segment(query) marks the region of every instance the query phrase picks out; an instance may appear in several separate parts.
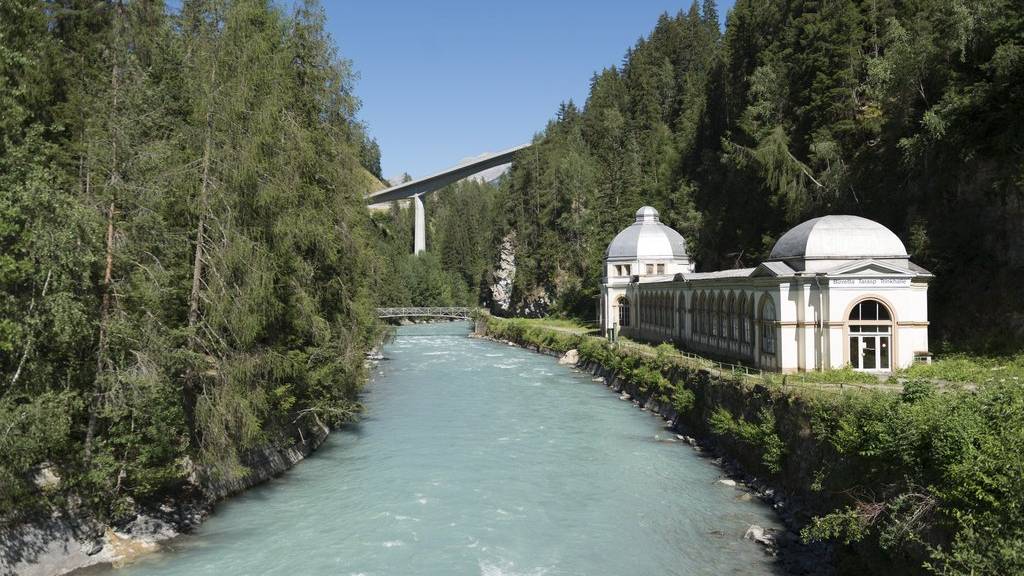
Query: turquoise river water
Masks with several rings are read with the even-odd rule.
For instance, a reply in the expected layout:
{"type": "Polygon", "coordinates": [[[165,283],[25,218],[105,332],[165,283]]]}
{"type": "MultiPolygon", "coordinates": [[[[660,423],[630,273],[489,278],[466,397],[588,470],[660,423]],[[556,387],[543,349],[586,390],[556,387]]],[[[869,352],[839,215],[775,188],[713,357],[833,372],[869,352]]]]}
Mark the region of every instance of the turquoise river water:
{"type": "Polygon", "coordinates": [[[385,353],[364,396],[366,414],[360,423],[333,434],[317,453],[280,478],[226,501],[194,534],[173,541],[165,551],[113,572],[116,576],[243,575],[463,575],[486,576],[762,575],[778,573],[773,561],[743,535],[749,525],[777,526],[768,507],[717,481],[722,473],[698,453],[675,439],[662,420],[623,401],[589,375],[558,364],[555,359],[507,345],[469,338],[466,323],[403,326],[385,353]]]}

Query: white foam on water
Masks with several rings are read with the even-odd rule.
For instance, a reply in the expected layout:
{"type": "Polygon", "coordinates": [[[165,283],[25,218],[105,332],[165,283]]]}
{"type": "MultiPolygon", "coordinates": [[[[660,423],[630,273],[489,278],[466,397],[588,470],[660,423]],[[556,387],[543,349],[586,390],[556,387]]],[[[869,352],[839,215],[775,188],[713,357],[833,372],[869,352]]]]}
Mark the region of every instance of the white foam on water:
{"type": "Polygon", "coordinates": [[[400,540],[394,540],[390,541],[386,541],[382,543],[383,547],[388,548],[404,546],[404,542],[400,540]]]}
{"type": "Polygon", "coordinates": [[[500,565],[480,560],[479,565],[481,576],[544,576],[549,570],[545,567],[538,567],[528,571],[515,571],[515,564],[512,562],[502,562],[500,565]]]}

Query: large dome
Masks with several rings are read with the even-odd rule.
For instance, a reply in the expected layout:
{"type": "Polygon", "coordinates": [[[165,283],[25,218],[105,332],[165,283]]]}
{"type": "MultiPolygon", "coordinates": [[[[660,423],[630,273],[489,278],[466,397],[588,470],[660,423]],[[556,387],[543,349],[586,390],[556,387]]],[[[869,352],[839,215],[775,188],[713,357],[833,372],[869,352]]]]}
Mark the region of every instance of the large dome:
{"type": "Polygon", "coordinates": [[[787,232],[777,241],[770,255],[770,260],[793,261],[824,260],[857,260],[870,258],[884,260],[906,260],[909,256],[903,243],[895,234],[883,225],[863,217],[848,215],[830,215],[809,220],[798,225],[787,232]]]}
{"type": "Polygon", "coordinates": [[[688,259],[685,239],[676,231],[660,222],[658,211],[651,206],[645,206],[636,211],[636,221],[617,235],[609,245],[605,255],[607,260],[668,259],[688,259]]]}

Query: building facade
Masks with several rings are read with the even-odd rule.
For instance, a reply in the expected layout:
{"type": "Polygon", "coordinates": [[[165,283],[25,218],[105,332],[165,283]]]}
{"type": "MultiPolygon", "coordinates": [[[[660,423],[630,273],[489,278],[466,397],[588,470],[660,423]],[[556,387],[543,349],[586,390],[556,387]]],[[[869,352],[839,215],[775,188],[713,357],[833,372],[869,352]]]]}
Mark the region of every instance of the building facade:
{"type": "Polygon", "coordinates": [[[618,234],[607,248],[598,317],[603,329],[646,342],[670,342],[690,351],[767,370],[794,372],[850,367],[856,370],[886,372],[928,357],[927,289],[932,274],[911,262],[901,239],[879,223],[856,216],[836,215],[812,219],[789,230],[775,245],[768,260],[752,268],[695,273],[682,235],[659,221],[657,210],[645,206],[636,213],[636,222],[618,234]]]}

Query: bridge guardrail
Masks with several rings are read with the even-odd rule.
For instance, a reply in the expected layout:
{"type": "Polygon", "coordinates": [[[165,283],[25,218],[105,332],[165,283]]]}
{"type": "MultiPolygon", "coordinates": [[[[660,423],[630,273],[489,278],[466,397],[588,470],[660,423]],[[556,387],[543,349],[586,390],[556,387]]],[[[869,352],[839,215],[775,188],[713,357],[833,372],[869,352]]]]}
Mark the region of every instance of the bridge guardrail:
{"type": "Polygon", "coordinates": [[[467,307],[387,307],[383,308],[377,308],[377,318],[425,317],[439,317],[461,319],[471,319],[472,315],[472,309],[467,307]]]}

